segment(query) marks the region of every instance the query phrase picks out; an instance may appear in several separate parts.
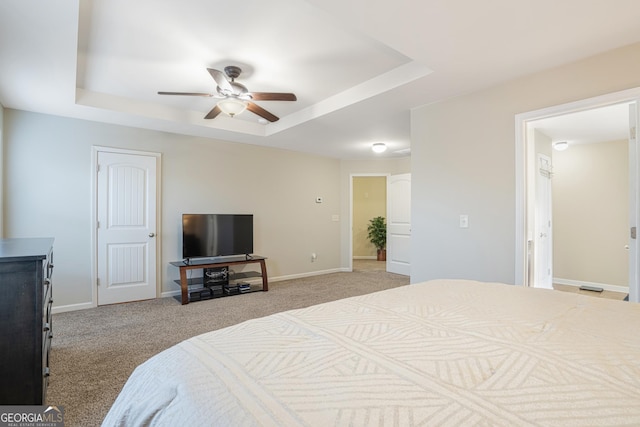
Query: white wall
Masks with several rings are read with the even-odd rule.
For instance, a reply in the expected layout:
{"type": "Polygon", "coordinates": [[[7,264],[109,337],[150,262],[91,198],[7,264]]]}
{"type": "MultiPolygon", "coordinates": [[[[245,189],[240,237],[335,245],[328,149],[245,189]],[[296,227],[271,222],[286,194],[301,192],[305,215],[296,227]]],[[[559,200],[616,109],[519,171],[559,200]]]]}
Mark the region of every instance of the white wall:
{"type": "Polygon", "coordinates": [[[96,145],[162,153],[162,229],[161,240],[162,292],[177,290],[178,271],[167,263],[181,259],[181,216],[182,212],[205,213],[254,213],[255,253],[269,257],[267,264],[270,278],[310,274],[338,270],[341,265],[341,223],[332,221],[332,215],[340,214],[342,199],[341,165],[339,160],[280,150],[179,135],[6,109],[4,119],[5,169],[5,237],[55,236],[55,307],[79,305],[91,302],[90,212],[91,208],[91,146],[96,145]],[[312,251],[319,255],[313,264],[309,258],[312,251]],[[323,196],[323,204],[315,204],[315,196],[323,196]]]}
{"type": "Polygon", "coordinates": [[[515,115],[526,112],[640,86],[640,43],[561,67],[538,73],[474,93],[412,110],[412,282],[436,278],[464,278],[515,283],[515,115]],[[460,214],[469,214],[469,228],[462,229],[458,227],[460,214]]]}

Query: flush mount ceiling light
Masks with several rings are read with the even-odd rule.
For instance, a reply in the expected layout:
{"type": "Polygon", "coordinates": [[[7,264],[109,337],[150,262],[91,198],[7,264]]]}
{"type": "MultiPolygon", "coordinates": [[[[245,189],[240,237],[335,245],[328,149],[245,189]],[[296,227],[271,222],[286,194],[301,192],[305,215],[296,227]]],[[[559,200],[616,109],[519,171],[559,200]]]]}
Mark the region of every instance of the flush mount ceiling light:
{"type": "Polygon", "coordinates": [[[564,141],[560,141],[562,142],[557,142],[553,144],[553,148],[558,151],[563,151],[567,149],[568,147],[568,142],[564,141]]]}
{"type": "Polygon", "coordinates": [[[222,100],[217,103],[217,107],[225,114],[233,118],[236,114],[242,113],[247,107],[247,103],[243,101],[236,98],[227,98],[222,100]]]}
{"type": "Polygon", "coordinates": [[[384,143],[374,143],[371,148],[375,153],[381,153],[385,151],[386,151],[387,147],[386,146],[384,143]]]}

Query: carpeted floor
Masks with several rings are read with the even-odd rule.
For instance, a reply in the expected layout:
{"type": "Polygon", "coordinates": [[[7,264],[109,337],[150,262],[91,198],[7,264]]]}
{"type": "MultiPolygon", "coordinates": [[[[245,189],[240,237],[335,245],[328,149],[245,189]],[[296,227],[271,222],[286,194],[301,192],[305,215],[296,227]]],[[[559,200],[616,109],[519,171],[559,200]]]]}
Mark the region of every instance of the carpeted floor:
{"type": "Polygon", "coordinates": [[[270,283],[268,291],[198,302],[183,306],[173,298],[97,307],[93,309],[57,314],[53,316],[54,337],[51,354],[51,375],[46,404],[65,406],[65,426],[99,426],[106,413],[135,367],[157,353],[190,337],[251,319],[282,311],[405,285],[409,283],[409,277],[387,273],[374,261],[367,263],[354,262],[354,273],[338,273],[286,281],[270,283]]]}

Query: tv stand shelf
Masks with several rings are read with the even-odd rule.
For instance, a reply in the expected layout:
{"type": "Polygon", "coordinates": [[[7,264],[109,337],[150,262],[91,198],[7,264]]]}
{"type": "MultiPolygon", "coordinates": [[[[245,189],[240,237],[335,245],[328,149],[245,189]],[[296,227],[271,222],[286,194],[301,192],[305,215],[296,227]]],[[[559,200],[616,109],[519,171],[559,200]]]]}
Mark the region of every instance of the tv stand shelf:
{"type": "MultiPolygon", "coordinates": [[[[186,274],[190,270],[199,269],[229,267],[235,265],[243,265],[255,263],[259,263],[261,272],[252,271],[233,273],[232,280],[261,277],[262,279],[262,289],[252,290],[248,292],[263,291],[268,291],[268,282],[266,266],[266,257],[254,255],[250,257],[244,256],[226,257],[217,259],[195,260],[190,260],[188,263],[184,261],[174,261],[169,264],[179,268],[180,274],[180,279],[174,281],[181,286],[181,303],[184,305],[189,303],[189,286],[204,286],[204,277],[199,277],[188,279],[186,274]]],[[[246,292],[236,292],[227,294],[230,295],[246,292]]],[[[220,296],[227,296],[223,291],[220,296]]],[[[212,297],[217,297],[213,294],[212,297]]]]}

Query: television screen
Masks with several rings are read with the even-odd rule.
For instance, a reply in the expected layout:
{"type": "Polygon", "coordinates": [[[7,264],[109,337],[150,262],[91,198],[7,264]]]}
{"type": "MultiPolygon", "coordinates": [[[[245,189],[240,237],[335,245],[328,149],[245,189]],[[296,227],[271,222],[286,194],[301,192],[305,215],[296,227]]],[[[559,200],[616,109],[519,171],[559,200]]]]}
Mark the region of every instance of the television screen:
{"type": "Polygon", "coordinates": [[[253,215],[249,214],[183,214],[182,218],[183,236],[183,259],[193,258],[212,257],[235,255],[248,255],[253,253],[253,215]]]}

